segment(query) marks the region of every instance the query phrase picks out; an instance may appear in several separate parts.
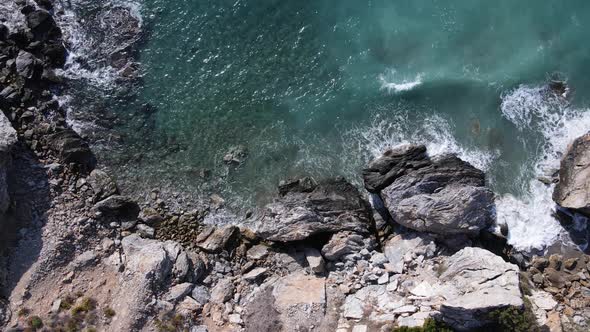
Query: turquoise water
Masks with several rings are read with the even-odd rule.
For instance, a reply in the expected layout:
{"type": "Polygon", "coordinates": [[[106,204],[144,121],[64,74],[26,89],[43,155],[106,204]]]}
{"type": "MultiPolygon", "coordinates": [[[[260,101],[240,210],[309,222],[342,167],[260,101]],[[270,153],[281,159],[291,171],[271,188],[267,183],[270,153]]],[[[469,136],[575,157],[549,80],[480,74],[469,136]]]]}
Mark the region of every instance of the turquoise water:
{"type": "MultiPolygon", "coordinates": [[[[585,41],[590,20],[590,1],[437,1],[431,0],[377,1],[178,0],[144,0],[141,8],[147,35],[139,56],[143,72],[143,85],[132,102],[121,105],[121,114],[132,114],[121,129],[135,150],[145,152],[142,160],[130,167],[146,181],[195,190],[206,187],[222,194],[238,205],[264,202],[281,178],[310,174],[317,177],[343,175],[360,184],[359,168],[387,147],[408,141],[428,144],[432,153],[455,152],[488,172],[490,184],[498,194],[510,193],[520,196],[530,193],[530,180],[538,175],[542,160],[555,159],[560,149],[551,146],[552,126],[564,127],[571,102],[577,110],[587,105],[590,53],[585,41]],[[546,101],[538,89],[556,75],[567,80],[573,91],[568,99],[546,101]],[[246,146],[250,155],[240,167],[228,170],[222,161],[225,152],[236,144],[246,146]],[[151,117],[137,116],[136,110],[147,103],[154,112],[151,117]],[[198,176],[201,168],[213,171],[210,183],[198,176]]],[[[576,111],[572,118],[584,113],[576,111]]]]}

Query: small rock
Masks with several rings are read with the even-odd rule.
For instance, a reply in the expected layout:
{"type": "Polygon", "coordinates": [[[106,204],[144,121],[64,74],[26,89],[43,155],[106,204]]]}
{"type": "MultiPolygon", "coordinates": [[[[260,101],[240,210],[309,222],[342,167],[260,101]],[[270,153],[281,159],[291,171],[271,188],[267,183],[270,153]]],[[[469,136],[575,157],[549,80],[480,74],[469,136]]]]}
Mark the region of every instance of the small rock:
{"type": "Polygon", "coordinates": [[[256,281],[262,277],[266,274],[267,270],[266,268],[258,267],[260,268],[256,268],[245,274],[242,277],[244,280],[252,282],[256,281]]]}
{"type": "Polygon", "coordinates": [[[181,283],[183,284],[176,285],[170,288],[168,292],[164,297],[164,300],[172,303],[176,303],[183,299],[189,294],[190,294],[193,289],[194,285],[191,283],[181,283]]]}
{"type": "Polygon", "coordinates": [[[215,287],[211,290],[211,296],[210,300],[215,303],[222,304],[226,302],[232,298],[234,293],[235,288],[232,281],[226,278],[219,281],[215,287]]]}
{"type": "Polygon", "coordinates": [[[371,263],[376,266],[382,266],[386,263],[388,263],[388,260],[386,256],[382,253],[380,253],[378,252],[373,255],[370,260],[371,263]]]}
{"type": "Polygon", "coordinates": [[[423,297],[431,297],[435,295],[433,287],[428,283],[429,282],[424,281],[410,291],[413,295],[423,297]]]}
{"type": "Polygon", "coordinates": [[[204,305],[208,302],[209,302],[210,296],[208,288],[204,286],[195,286],[191,294],[191,297],[199,303],[199,304],[204,305]]]}
{"type": "Polygon", "coordinates": [[[572,270],[576,267],[577,263],[577,258],[568,258],[564,263],[564,267],[568,270],[572,270]]]}
{"type": "Polygon", "coordinates": [[[264,245],[260,244],[254,246],[248,250],[246,255],[248,259],[253,260],[258,260],[263,258],[267,256],[268,254],[268,247],[264,245]]]}
{"type": "Polygon", "coordinates": [[[305,251],[306,259],[310,268],[314,273],[319,274],[323,273],[325,270],[325,263],[323,258],[320,252],[317,250],[313,248],[306,248],[305,251]]]}
{"type": "Polygon", "coordinates": [[[394,310],[393,313],[395,314],[414,313],[418,311],[418,309],[416,306],[410,305],[405,305],[394,310]]]}
{"type": "Polygon", "coordinates": [[[238,324],[239,325],[243,323],[240,315],[238,314],[231,314],[227,316],[230,323],[234,324],[238,324]]]}
{"type": "Polygon", "coordinates": [[[379,279],[377,281],[378,284],[380,285],[385,284],[389,282],[389,277],[388,273],[383,274],[380,278],[379,276],[379,279]]]}
{"type": "Polygon", "coordinates": [[[155,234],[155,229],[151,227],[144,224],[138,224],[137,227],[137,232],[141,237],[146,238],[154,238],[155,234]]]}
{"type": "Polygon", "coordinates": [[[562,258],[560,255],[554,254],[549,257],[549,265],[548,267],[558,271],[561,269],[562,263],[562,258]]]}

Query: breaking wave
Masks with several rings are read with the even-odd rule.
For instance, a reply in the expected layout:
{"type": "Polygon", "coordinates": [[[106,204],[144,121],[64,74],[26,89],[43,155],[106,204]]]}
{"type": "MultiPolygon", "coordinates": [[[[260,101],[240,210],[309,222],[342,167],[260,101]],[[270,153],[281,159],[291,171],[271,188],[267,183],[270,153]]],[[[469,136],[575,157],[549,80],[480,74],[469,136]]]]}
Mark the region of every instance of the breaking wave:
{"type": "MultiPolygon", "coordinates": [[[[518,197],[511,195],[504,195],[497,199],[497,208],[498,222],[508,225],[509,231],[509,243],[520,250],[542,249],[560,239],[564,233],[564,229],[554,217],[555,209],[555,204],[552,199],[554,184],[548,185],[544,184],[538,180],[536,176],[543,176],[552,177],[559,168],[560,160],[568,145],[577,137],[586,133],[590,127],[590,112],[584,109],[578,109],[570,107],[568,100],[562,96],[553,93],[548,86],[532,86],[522,85],[502,96],[501,110],[503,116],[514,124],[523,136],[537,135],[538,139],[535,145],[530,147],[531,157],[519,172],[524,174],[526,170],[532,169],[535,175],[532,179],[524,179],[522,184],[524,193],[518,197]]],[[[519,177],[520,173],[514,176],[519,177]]]]}

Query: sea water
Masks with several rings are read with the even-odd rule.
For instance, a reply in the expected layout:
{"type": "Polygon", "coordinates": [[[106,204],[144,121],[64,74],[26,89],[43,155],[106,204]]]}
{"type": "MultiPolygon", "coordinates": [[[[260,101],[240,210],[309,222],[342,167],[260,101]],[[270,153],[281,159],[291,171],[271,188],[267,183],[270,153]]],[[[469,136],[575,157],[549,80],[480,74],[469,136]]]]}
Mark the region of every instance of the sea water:
{"type": "MultiPolygon", "coordinates": [[[[148,187],[167,186],[183,192],[220,193],[230,207],[241,208],[267,203],[280,179],[309,175],[318,178],[341,175],[362,187],[361,168],[388,148],[404,143],[425,143],[430,154],[455,153],[486,172],[488,184],[497,194],[497,220],[510,226],[510,243],[522,248],[540,248],[556,240],[562,228],[552,216],[554,206],[551,200],[552,187],[537,181],[537,177],[554,174],[569,141],[590,129],[589,97],[590,53],[585,41],[590,22],[590,2],[581,0],[563,1],[533,1],[341,0],[288,1],[270,0],[146,0],[133,2],[141,15],[145,36],[138,54],[143,79],[131,98],[115,102],[112,109],[124,119],[115,129],[126,141],[112,154],[127,156],[111,163],[122,180],[148,187]],[[228,167],[223,161],[224,154],[234,146],[243,146],[249,153],[241,165],[228,167]],[[546,84],[552,79],[566,80],[569,90],[563,95],[552,92],[546,84]]],[[[105,6],[129,5],[130,1],[103,1],[105,6]]]]}

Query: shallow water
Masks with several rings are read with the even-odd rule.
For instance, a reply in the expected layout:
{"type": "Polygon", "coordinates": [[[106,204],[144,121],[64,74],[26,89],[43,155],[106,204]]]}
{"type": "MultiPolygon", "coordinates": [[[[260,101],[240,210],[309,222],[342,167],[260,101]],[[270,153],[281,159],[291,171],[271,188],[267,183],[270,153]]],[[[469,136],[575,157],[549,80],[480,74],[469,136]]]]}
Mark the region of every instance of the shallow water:
{"type": "Polygon", "coordinates": [[[117,129],[125,139],[124,155],[143,154],[121,169],[121,176],[131,173],[138,182],[189,190],[218,190],[232,206],[247,206],[265,202],[281,178],[310,174],[316,177],[343,175],[360,185],[359,169],[387,148],[405,142],[427,143],[430,154],[454,152],[487,172],[489,185],[499,194],[498,218],[512,226],[511,242],[536,248],[555,240],[561,228],[552,217],[551,190],[534,179],[553,171],[568,141],[590,128],[590,116],[585,111],[590,95],[585,89],[590,75],[587,63],[590,56],[584,41],[590,20],[590,4],[586,1],[441,1],[429,0],[395,1],[356,1],[200,0],[147,0],[140,2],[147,35],[139,56],[143,72],[143,85],[132,100],[118,103],[117,110],[126,122],[117,129]],[[241,144],[250,151],[247,160],[238,169],[229,169],[221,162],[227,150],[241,144]],[[544,87],[549,77],[566,78],[573,91],[567,98],[553,95],[544,87]],[[213,171],[212,184],[198,176],[203,168],[213,171]]]}

